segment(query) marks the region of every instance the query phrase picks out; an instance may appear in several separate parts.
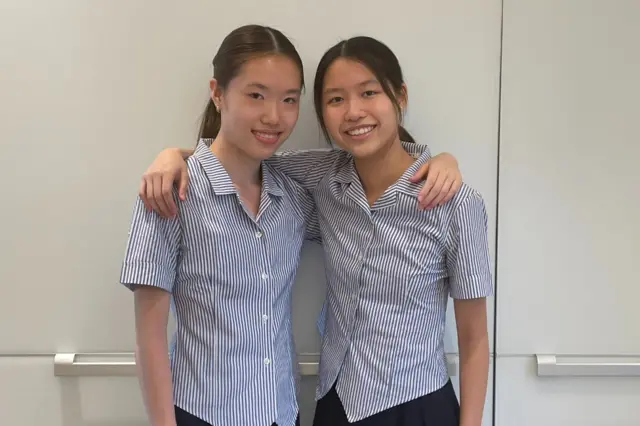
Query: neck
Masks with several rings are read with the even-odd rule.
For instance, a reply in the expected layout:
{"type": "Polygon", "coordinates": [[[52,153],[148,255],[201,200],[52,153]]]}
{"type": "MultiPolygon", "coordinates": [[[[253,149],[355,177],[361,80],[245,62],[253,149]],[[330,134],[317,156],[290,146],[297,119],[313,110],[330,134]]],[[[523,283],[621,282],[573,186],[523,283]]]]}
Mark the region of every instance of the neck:
{"type": "Polygon", "coordinates": [[[219,134],[212,143],[210,147],[211,152],[216,156],[230,177],[231,181],[238,187],[243,187],[255,185],[261,183],[260,171],[261,161],[248,157],[247,155],[232,144],[226,141],[223,135],[219,134]]]}
{"type": "Polygon", "coordinates": [[[361,181],[364,191],[371,206],[379,196],[390,186],[397,181],[411,164],[415,161],[413,157],[406,152],[402,146],[399,139],[398,139],[374,155],[366,158],[358,159],[354,159],[355,166],[361,181]]]}

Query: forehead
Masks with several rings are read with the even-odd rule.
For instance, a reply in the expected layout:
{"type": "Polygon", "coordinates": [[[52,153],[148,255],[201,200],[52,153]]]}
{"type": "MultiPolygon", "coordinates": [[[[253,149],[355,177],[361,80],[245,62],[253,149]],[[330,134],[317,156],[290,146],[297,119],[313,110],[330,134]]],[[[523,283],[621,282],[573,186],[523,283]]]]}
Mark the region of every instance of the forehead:
{"type": "Polygon", "coordinates": [[[252,58],[245,62],[236,76],[231,83],[243,87],[250,84],[259,84],[274,90],[281,90],[286,91],[300,88],[301,79],[300,70],[294,61],[287,57],[282,55],[269,55],[252,58]]]}
{"type": "Polygon", "coordinates": [[[363,64],[355,60],[343,58],[339,58],[330,65],[324,79],[324,89],[341,88],[347,88],[360,85],[366,82],[377,82],[377,79],[371,70],[363,64]]]}

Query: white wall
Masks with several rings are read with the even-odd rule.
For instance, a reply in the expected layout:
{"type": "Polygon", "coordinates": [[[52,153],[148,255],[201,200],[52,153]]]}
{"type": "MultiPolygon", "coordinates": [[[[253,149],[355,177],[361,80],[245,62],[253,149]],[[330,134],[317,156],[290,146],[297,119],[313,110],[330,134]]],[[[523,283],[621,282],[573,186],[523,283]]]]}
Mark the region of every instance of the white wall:
{"type": "MultiPolygon", "coordinates": [[[[484,193],[490,219],[490,239],[498,241],[497,261],[496,426],[637,425],[640,378],[548,378],[535,376],[535,354],[580,355],[589,362],[640,354],[633,262],[640,255],[639,172],[631,165],[639,155],[638,102],[640,87],[640,7],[636,0],[505,0],[503,17],[500,0],[448,0],[376,2],[302,2],[297,0],[220,2],[199,1],[179,2],[1,0],[0,11],[0,173],[4,203],[0,215],[0,343],[0,422],[20,426],[100,426],[145,424],[136,381],[132,377],[53,378],[52,357],[56,352],[130,352],[133,348],[132,296],[117,284],[131,208],[140,175],[157,152],[165,146],[192,146],[210,74],[210,61],[222,37],[236,26],[253,21],[284,29],[301,51],[309,86],[322,51],[341,38],[363,33],[380,38],[395,51],[404,67],[410,98],[407,126],[420,142],[429,144],[434,152],[451,151],[459,158],[467,181],[484,193]]],[[[320,251],[307,246],[295,289],[294,322],[299,352],[318,351],[314,322],[324,289],[320,251]]],[[[297,129],[285,149],[322,146],[307,95],[297,129]]],[[[311,383],[305,383],[303,403],[305,421],[313,408],[311,383]]],[[[457,348],[451,315],[446,348],[454,360],[457,348]]],[[[491,379],[484,425],[493,423],[493,383],[491,379]]],[[[489,305],[493,349],[494,298],[489,305]]]]}

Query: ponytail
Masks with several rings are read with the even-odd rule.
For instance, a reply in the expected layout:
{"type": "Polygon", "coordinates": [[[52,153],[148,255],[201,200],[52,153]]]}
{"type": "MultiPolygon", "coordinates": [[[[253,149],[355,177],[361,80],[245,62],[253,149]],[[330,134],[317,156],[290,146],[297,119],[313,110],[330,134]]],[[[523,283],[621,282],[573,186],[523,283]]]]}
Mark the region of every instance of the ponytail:
{"type": "Polygon", "coordinates": [[[399,137],[400,141],[402,141],[410,143],[415,143],[414,139],[405,128],[401,125],[399,125],[398,128],[399,137]]]}
{"type": "Polygon", "coordinates": [[[213,100],[209,98],[202,120],[200,127],[199,134],[199,139],[215,139],[218,134],[220,130],[221,124],[221,117],[220,113],[216,108],[213,100]]]}

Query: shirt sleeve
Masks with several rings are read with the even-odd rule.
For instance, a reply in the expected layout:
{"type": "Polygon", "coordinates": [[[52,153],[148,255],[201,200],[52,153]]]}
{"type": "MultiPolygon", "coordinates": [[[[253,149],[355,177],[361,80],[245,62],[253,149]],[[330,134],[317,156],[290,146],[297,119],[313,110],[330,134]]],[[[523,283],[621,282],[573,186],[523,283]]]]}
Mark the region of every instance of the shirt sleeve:
{"type": "Polygon", "coordinates": [[[137,285],[145,285],[158,287],[168,292],[173,290],[175,280],[181,241],[181,228],[178,216],[164,219],[154,211],[148,211],[139,196],[135,203],[121,273],[120,282],[131,290],[137,285]]]}
{"type": "Polygon", "coordinates": [[[315,201],[311,193],[306,189],[300,186],[296,186],[294,189],[296,197],[295,201],[301,212],[302,217],[305,222],[306,229],[305,230],[305,240],[312,241],[321,244],[322,242],[319,225],[318,214],[315,201]]]}
{"type": "Polygon", "coordinates": [[[468,299],[486,297],[492,295],[493,289],[491,267],[488,242],[487,216],[484,202],[480,194],[474,191],[456,207],[452,221],[449,228],[447,258],[447,266],[449,277],[449,285],[451,297],[455,299],[468,299]]]}
{"type": "Polygon", "coordinates": [[[318,184],[329,171],[341,151],[327,148],[328,149],[320,149],[300,150],[279,152],[273,155],[265,161],[270,165],[297,182],[307,190],[312,192],[318,184]]]}

